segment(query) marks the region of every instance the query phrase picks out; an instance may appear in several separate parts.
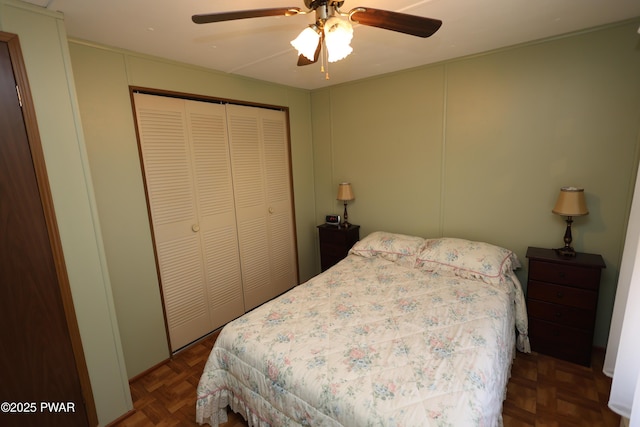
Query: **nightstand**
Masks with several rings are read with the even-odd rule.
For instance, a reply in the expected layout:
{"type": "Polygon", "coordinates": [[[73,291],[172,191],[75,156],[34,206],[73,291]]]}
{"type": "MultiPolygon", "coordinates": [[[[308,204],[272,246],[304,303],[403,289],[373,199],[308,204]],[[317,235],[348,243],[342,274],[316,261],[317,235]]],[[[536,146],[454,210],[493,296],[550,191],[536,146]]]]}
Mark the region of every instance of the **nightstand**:
{"type": "Polygon", "coordinates": [[[321,270],[325,271],[347,256],[349,250],[359,239],[359,225],[351,225],[347,228],[343,228],[333,225],[323,224],[318,226],[319,232],[321,263],[321,270]]]}
{"type": "Polygon", "coordinates": [[[577,253],[575,257],[566,257],[559,255],[552,249],[529,247],[526,256],[529,260],[529,267],[527,287],[527,305],[529,320],[529,334],[532,350],[585,366],[590,366],[593,341],[593,335],[601,273],[605,265],[603,258],[596,254],[577,253]]]}

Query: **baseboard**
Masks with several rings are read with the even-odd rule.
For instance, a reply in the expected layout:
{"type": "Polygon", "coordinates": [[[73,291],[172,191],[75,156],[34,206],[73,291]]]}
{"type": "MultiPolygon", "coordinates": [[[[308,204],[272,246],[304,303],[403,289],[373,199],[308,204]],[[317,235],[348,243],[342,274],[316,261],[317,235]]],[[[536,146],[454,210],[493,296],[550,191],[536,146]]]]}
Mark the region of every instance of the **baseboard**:
{"type": "Polygon", "coordinates": [[[168,363],[168,362],[172,359],[168,358],[140,373],[129,379],[129,384],[136,382],[139,379],[147,375],[158,368],[168,363]]]}
{"type": "Polygon", "coordinates": [[[114,426],[133,415],[136,413],[136,409],[131,409],[131,410],[114,420],[106,425],[105,427],[109,427],[114,426]]]}

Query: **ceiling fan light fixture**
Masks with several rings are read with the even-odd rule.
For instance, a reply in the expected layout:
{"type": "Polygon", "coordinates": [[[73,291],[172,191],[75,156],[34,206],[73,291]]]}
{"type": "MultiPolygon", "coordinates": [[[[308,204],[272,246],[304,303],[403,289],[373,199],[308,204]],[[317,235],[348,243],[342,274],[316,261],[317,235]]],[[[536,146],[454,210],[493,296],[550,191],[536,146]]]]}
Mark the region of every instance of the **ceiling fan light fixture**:
{"type": "Polygon", "coordinates": [[[218,13],[211,13],[192,15],[192,21],[197,24],[230,21],[251,18],[303,15],[315,12],[315,23],[306,28],[290,43],[298,52],[297,66],[304,66],[316,63],[320,58],[322,61],[321,71],[325,72],[325,65],[343,59],[354,51],[350,45],[353,35],[352,22],[364,26],[374,27],[423,38],[430,37],[443,25],[441,20],[391,11],[366,7],[357,7],[346,13],[341,11],[344,0],[303,0],[307,10],[303,10],[297,7],[282,7],[234,11],[218,13]]]}
{"type": "Polygon", "coordinates": [[[350,45],[353,35],[353,28],[349,22],[334,16],[326,21],[324,25],[325,43],[327,50],[329,62],[335,62],[345,58],[354,50],[350,45]]]}
{"type": "Polygon", "coordinates": [[[320,29],[315,25],[310,25],[301,32],[297,37],[297,38],[291,41],[291,45],[297,50],[299,55],[302,55],[311,61],[313,61],[317,47],[320,41],[320,29]]]}

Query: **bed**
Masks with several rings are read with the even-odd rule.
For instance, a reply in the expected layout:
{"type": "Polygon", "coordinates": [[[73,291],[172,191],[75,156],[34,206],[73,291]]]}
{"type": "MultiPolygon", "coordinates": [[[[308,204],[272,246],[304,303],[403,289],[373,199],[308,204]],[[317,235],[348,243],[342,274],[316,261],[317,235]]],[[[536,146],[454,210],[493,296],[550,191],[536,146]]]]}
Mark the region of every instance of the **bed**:
{"type": "Polygon", "coordinates": [[[513,270],[520,266],[517,257],[509,250],[486,243],[454,238],[427,239],[386,232],[374,232],[355,244],[346,258],[330,269],[226,325],[220,333],[211,352],[197,388],[196,421],[214,426],[227,420],[227,407],[243,416],[250,426],[501,426],[503,402],[515,350],[529,352],[526,309],[521,286],[513,270]]]}

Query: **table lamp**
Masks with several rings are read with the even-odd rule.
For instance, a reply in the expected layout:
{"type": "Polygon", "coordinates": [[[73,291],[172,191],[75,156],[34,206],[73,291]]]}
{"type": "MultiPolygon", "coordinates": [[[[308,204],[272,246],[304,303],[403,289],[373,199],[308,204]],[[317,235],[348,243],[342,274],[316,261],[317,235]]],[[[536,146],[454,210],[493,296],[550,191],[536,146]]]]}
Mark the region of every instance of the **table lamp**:
{"type": "Polygon", "coordinates": [[[339,184],[337,200],[344,202],[344,208],[343,221],[340,227],[347,228],[351,225],[348,221],[347,202],[355,199],[351,184],[346,182],[344,182],[339,184]]]}
{"type": "Polygon", "coordinates": [[[564,247],[556,249],[557,253],[564,256],[575,256],[576,252],[571,245],[572,240],[571,227],[573,221],[573,217],[587,215],[588,211],[586,204],[584,193],[584,189],[573,187],[562,187],[552,213],[567,217],[566,218],[567,225],[564,237],[564,247]]]}

